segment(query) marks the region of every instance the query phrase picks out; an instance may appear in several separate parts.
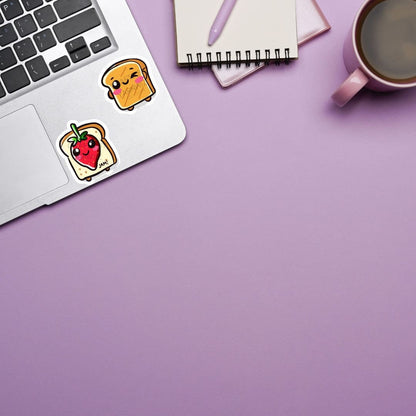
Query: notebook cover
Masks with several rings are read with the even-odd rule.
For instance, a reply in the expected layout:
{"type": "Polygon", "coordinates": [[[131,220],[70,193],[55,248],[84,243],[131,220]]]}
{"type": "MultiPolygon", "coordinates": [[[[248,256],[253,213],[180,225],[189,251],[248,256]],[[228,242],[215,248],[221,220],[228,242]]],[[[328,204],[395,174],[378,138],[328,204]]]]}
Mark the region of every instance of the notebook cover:
{"type": "Polygon", "coordinates": [[[211,26],[224,0],[174,0],[177,47],[177,60],[179,65],[208,64],[222,62],[258,62],[280,58],[298,58],[296,23],[296,9],[295,0],[281,0],[277,1],[263,0],[238,0],[220,36],[212,46],[208,46],[208,37],[211,26]]]}
{"type": "MultiPolygon", "coordinates": [[[[331,27],[324,14],[315,0],[296,0],[297,26],[298,42],[299,46],[314,38],[324,32],[328,31],[331,27]]],[[[249,66],[243,65],[239,67],[235,65],[228,67],[225,64],[220,67],[214,66],[212,68],[214,74],[222,87],[227,87],[232,85],[265,66],[262,64],[258,65],[252,64],[249,66]]]]}

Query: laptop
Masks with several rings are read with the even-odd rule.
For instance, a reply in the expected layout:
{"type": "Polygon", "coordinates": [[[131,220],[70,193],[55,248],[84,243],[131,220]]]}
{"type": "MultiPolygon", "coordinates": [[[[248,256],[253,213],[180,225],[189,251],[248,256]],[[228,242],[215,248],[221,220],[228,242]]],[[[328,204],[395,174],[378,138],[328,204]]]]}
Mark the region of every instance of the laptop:
{"type": "Polygon", "coordinates": [[[125,0],[0,0],[0,225],[44,205],[48,205],[95,184],[113,175],[178,144],[185,138],[185,127],[146,45],[125,0]]]}

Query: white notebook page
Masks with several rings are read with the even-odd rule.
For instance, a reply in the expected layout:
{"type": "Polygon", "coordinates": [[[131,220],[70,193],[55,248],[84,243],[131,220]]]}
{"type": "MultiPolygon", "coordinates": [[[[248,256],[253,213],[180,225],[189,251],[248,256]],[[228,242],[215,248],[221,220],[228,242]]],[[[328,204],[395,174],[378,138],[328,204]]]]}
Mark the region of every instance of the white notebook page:
{"type": "Polygon", "coordinates": [[[296,22],[296,11],[295,0],[238,0],[220,36],[212,47],[208,46],[208,35],[213,22],[224,0],[174,0],[177,42],[177,51],[178,65],[188,65],[191,59],[193,64],[214,62],[227,62],[227,52],[229,52],[228,60],[232,61],[247,60],[246,51],[249,51],[251,61],[273,59],[280,53],[280,58],[285,58],[285,50],[289,50],[287,58],[298,58],[298,52],[296,22]],[[216,53],[222,54],[219,58],[216,53]]]}

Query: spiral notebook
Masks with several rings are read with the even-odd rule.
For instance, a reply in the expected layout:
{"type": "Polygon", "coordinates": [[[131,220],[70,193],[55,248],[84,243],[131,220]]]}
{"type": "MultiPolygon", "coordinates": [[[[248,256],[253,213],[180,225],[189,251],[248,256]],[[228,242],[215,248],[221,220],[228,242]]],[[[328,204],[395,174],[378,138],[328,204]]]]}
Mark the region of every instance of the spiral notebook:
{"type": "Polygon", "coordinates": [[[241,62],[259,62],[276,61],[284,59],[296,59],[298,55],[298,50],[296,24],[296,9],[295,0],[238,0],[219,38],[212,46],[208,46],[208,37],[211,26],[224,0],[174,0],[177,42],[177,60],[179,65],[186,66],[241,62]]]}
{"type": "MultiPolygon", "coordinates": [[[[300,46],[321,34],[329,30],[331,26],[316,0],[296,0],[296,9],[297,29],[298,45],[300,46]]],[[[222,87],[228,87],[238,82],[265,66],[266,64],[262,63],[258,65],[252,64],[239,66],[235,65],[212,66],[212,70],[215,76],[222,87]]]]}

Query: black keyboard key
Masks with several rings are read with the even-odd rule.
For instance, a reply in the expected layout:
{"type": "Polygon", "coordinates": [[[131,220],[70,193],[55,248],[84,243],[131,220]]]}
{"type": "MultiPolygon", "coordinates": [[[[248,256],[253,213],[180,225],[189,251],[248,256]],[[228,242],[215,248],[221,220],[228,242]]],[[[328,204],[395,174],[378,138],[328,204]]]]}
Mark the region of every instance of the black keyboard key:
{"type": "Polygon", "coordinates": [[[52,24],[53,23],[57,22],[57,18],[53,8],[49,5],[46,6],[39,9],[34,12],[34,15],[41,29],[52,24]]]}
{"type": "Polygon", "coordinates": [[[19,90],[24,87],[30,84],[29,78],[25,70],[22,65],[20,65],[9,70],[1,74],[1,78],[3,82],[8,93],[12,93],[19,90]]]}
{"type": "Polygon", "coordinates": [[[43,4],[43,0],[22,0],[23,6],[25,7],[26,11],[30,11],[36,8],[41,6],[43,4]]]}
{"type": "Polygon", "coordinates": [[[50,63],[49,65],[53,73],[54,72],[55,73],[60,71],[69,66],[70,66],[70,61],[68,57],[67,56],[63,56],[51,62],[50,63]]]}
{"type": "Polygon", "coordinates": [[[34,82],[36,82],[50,75],[50,72],[42,56],[38,56],[25,64],[30,76],[34,82]]]}
{"type": "Polygon", "coordinates": [[[0,15],[0,24],[3,24],[4,22],[4,20],[1,14],[0,15]]]}
{"type": "Polygon", "coordinates": [[[1,3],[0,4],[0,8],[3,12],[6,19],[9,20],[13,19],[18,16],[22,14],[23,14],[23,10],[18,0],[8,0],[1,3]]]}
{"type": "Polygon", "coordinates": [[[0,98],[3,98],[6,94],[5,90],[4,89],[0,83],[0,98]]]}
{"type": "Polygon", "coordinates": [[[91,56],[91,54],[87,46],[86,46],[83,48],[79,49],[72,53],[70,55],[72,62],[75,63],[79,62],[91,56]]]}
{"type": "Polygon", "coordinates": [[[91,0],[57,0],[54,4],[55,9],[58,15],[61,19],[65,18],[92,5],[91,0]]]}
{"type": "Polygon", "coordinates": [[[98,53],[110,47],[111,46],[111,42],[109,38],[108,37],[104,37],[92,43],[91,44],[90,46],[93,53],[98,53]]]}
{"type": "Polygon", "coordinates": [[[0,46],[3,47],[17,40],[18,38],[16,32],[11,23],[9,23],[5,25],[0,27],[0,46]]]}
{"type": "Polygon", "coordinates": [[[66,50],[67,48],[68,53],[71,53],[86,46],[86,43],[84,38],[83,37],[79,37],[75,39],[74,39],[69,42],[65,44],[66,50]]]}
{"type": "Polygon", "coordinates": [[[42,52],[56,45],[57,43],[55,39],[51,30],[50,29],[46,29],[34,35],[34,40],[37,46],[39,51],[42,52]]]}
{"type": "Polygon", "coordinates": [[[53,26],[53,29],[57,37],[59,42],[63,42],[68,40],[85,32],[101,24],[100,19],[95,9],[89,9],[64,21],[53,26]]]}
{"type": "Polygon", "coordinates": [[[16,58],[11,48],[9,47],[4,49],[0,50],[0,70],[2,71],[16,64],[17,62],[16,58]]]}
{"type": "Polygon", "coordinates": [[[13,45],[13,47],[20,61],[23,61],[31,57],[35,56],[37,52],[36,51],[35,47],[31,39],[27,38],[13,45]]]}
{"type": "Polygon", "coordinates": [[[34,32],[38,29],[35,22],[32,16],[28,14],[28,15],[22,17],[18,19],[14,22],[16,28],[18,32],[21,37],[25,37],[34,32]]]}

